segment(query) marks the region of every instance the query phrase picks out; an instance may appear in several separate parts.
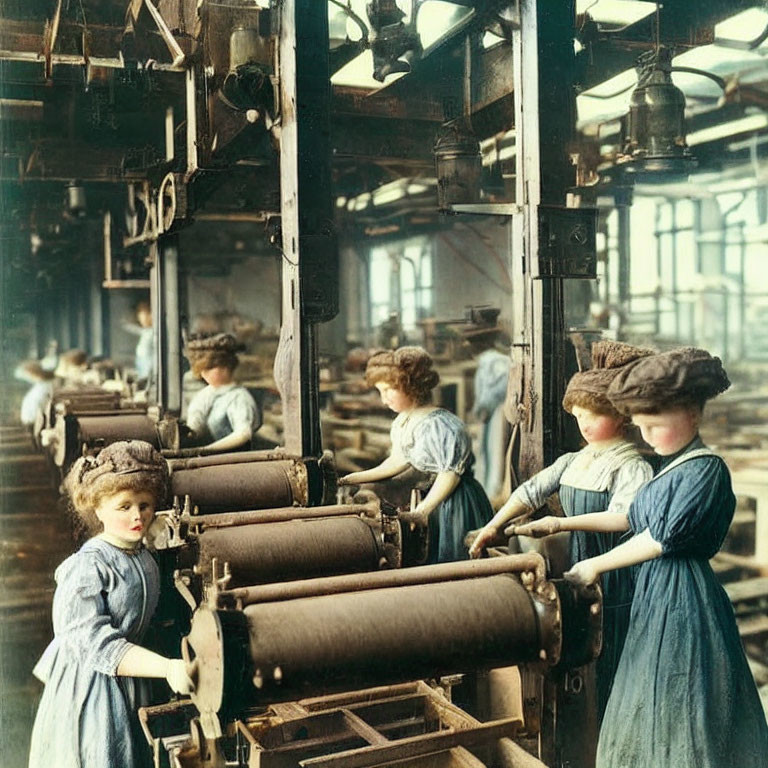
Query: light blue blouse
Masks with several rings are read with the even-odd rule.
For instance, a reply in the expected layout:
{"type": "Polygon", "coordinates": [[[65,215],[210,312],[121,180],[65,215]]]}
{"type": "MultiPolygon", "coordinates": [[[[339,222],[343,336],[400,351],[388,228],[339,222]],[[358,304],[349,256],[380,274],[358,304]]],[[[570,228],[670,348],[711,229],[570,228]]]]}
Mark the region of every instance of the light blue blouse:
{"type": "Polygon", "coordinates": [[[262,424],[261,414],[255,401],[249,392],[244,387],[234,384],[219,387],[207,386],[195,394],[189,404],[187,416],[187,426],[197,434],[208,434],[214,442],[233,433],[247,430],[253,435],[262,424]]]}

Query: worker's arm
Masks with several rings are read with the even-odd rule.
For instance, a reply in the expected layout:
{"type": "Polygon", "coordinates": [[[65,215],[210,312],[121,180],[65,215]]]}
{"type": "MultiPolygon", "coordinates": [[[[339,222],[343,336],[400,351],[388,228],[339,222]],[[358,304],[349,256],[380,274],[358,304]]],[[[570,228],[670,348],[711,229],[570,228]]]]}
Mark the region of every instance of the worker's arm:
{"type": "Polygon", "coordinates": [[[178,693],[187,694],[194,690],[194,684],[187,673],[185,661],[178,659],[169,659],[138,645],[132,645],[126,652],[118,665],[117,676],[123,676],[166,679],[173,690],[178,693]]]}
{"type": "Polygon", "coordinates": [[[567,580],[580,585],[589,585],[595,583],[602,573],[609,571],[634,565],[657,558],[662,555],[663,549],[661,544],[653,539],[649,530],[645,529],[642,533],[602,555],[584,560],[577,563],[563,575],[567,580]]]}
{"type": "Polygon", "coordinates": [[[513,495],[505,503],[485,526],[477,532],[469,549],[470,557],[475,558],[479,557],[488,544],[496,538],[508,521],[514,520],[522,522],[528,518],[535,510],[524,503],[513,495]]]}
{"type": "Polygon", "coordinates": [[[211,450],[223,452],[239,448],[250,441],[252,436],[252,430],[249,428],[233,432],[226,436],[207,445],[203,446],[206,450],[211,450]]]}
{"type": "Polygon", "coordinates": [[[605,511],[567,517],[546,516],[534,521],[510,526],[504,531],[508,536],[519,535],[538,538],[566,531],[607,532],[623,532],[629,530],[628,513],[605,511]]]}
{"type": "Polygon", "coordinates": [[[438,473],[432,486],[423,500],[409,513],[401,514],[401,519],[424,526],[426,525],[430,514],[446,499],[454,492],[462,477],[455,472],[447,470],[438,473]]]}
{"type": "Polygon", "coordinates": [[[382,463],[377,466],[370,469],[351,473],[344,476],[338,479],[338,485],[355,485],[374,482],[390,478],[404,471],[411,465],[400,456],[396,454],[392,454],[385,459],[382,463]]]}

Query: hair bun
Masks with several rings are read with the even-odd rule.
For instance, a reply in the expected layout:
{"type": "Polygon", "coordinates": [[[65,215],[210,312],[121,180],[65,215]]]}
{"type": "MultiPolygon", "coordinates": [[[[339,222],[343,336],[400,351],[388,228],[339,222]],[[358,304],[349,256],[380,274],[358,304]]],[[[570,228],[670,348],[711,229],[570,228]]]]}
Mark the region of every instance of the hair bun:
{"type": "Polygon", "coordinates": [[[189,353],[199,353],[216,352],[235,353],[243,351],[244,346],[238,342],[234,335],[227,333],[218,333],[213,335],[207,334],[188,337],[186,348],[189,353]]]}
{"type": "Polygon", "coordinates": [[[607,396],[618,409],[626,413],[635,413],[656,409],[673,408],[680,405],[701,404],[728,389],[730,382],[719,358],[711,356],[706,350],[690,347],[684,347],[640,359],[621,370],[609,387],[607,396]]]}
{"type": "Polygon", "coordinates": [[[156,449],[148,442],[135,440],[113,442],[100,451],[97,456],[85,456],[80,458],[73,467],[74,473],[78,483],[82,485],[92,484],[101,477],[107,474],[126,474],[144,472],[163,475],[167,478],[168,470],[167,463],[156,449]]]}
{"type": "Polygon", "coordinates": [[[592,369],[613,369],[621,367],[644,357],[654,354],[653,350],[634,346],[626,343],[610,340],[600,340],[593,344],[591,350],[592,369]]]}

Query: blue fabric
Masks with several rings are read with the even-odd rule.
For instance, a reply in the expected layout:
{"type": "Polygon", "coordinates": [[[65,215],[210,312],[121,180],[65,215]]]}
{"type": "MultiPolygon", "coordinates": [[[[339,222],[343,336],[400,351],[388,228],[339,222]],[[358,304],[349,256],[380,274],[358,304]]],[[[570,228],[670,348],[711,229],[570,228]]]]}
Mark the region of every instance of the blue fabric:
{"type": "Polygon", "coordinates": [[[261,414],[254,399],[245,387],[234,385],[215,387],[208,385],[194,395],[188,407],[187,424],[195,433],[206,432],[214,442],[235,432],[250,430],[253,435],[261,425],[261,414]]]}
{"type": "MultiPolygon", "coordinates": [[[[639,491],[630,511],[630,524],[635,534],[647,530],[663,546],[663,555],[638,566],[629,630],[600,732],[596,768],[725,768],[766,768],[768,764],[768,729],[758,693],[743,650],[730,601],[707,561],[720,549],[736,507],[729,474],[723,461],[715,456],[694,457],[656,477],[639,491]]],[[[702,446],[698,440],[688,450],[702,446]]]]}
{"type": "Polygon", "coordinates": [[[135,350],[135,366],[138,378],[141,379],[149,378],[154,369],[154,331],[151,326],[146,328],[142,328],[139,337],[135,350]]]}
{"type": "Polygon", "coordinates": [[[98,538],[93,538],[61,564],[55,573],[57,585],[53,605],[54,638],[35,669],[35,673],[45,684],[32,733],[29,767],[37,768],[144,768],[152,765],[150,749],[141,731],[136,708],[151,703],[150,680],[115,676],[120,661],[131,645],[140,643],[156,607],[159,593],[159,577],[156,563],[146,549],[132,555],[98,538]]]}
{"type": "MultiPolygon", "coordinates": [[[[626,568],[605,573],[602,578],[603,600],[603,639],[601,653],[596,663],[596,683],[598,723],[602,720],[623,648],[628,626],[634,586],[635,568],[626,568]]],[[[569,541],[570,559],[571,564],[600,555],[614,548],[627,535],[620,533],[598,533],[572,530],[569,541]]],[[[568,517],[608,510],[611,495],[609,491],[588,491],[561,484],[559,491],[559,497],[565,513],[568,517]]]]}
{"type": "Polygon", "coordinates": [[[464,538],[469,531],[483,526],[493,517],[493,509],[484,491],[472,474],[473,457],[470,438],[462,421],[445,409],[435,409],[428,413],[409,430],[404,426],[400,449],[405,459],[415,468],[424,472],[434,472],[452,471],[461,476],[460,482],[452,494],[439,505],[430,516],[429,535],[429,563],[446,562],[468,559],[468,551],[464,544],[464,538]]]}
{"type": "Polygon", "coordinates": [[[23,424],[29,426],[35,423],[38,411],[42,409],[51,396],[53,391],[53,381],[39,381],[32,385],[23,398],[20,411],[20,419],[23,424]]]}

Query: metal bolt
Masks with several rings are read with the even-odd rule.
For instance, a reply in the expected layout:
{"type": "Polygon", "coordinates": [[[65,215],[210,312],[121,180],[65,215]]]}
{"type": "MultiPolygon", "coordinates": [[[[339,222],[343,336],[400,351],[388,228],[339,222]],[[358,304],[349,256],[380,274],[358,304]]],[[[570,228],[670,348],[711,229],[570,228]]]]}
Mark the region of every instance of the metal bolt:
{"type": "Polygon", "coordinates": [[[276,682],[281,682],[283,677],[283,675],[282,670],[280,666],[276,666],[273,671],[273,677],[276,682]]]}
{"type": "Polygon", "coordinates": [[[257,689],[261,689],[264,684],[264,679],[262,671],[259,669],[257,669],[252,679],[253,684],[257,689]]]}
{"type": "Polygon", "coordinates": [[[598,603],[593,603],[590,607],[590,612],[594,615],[596,615],[600,613],[600,604],[598,603]]]}
{"type": "Polygon", "coordinates": [[[546,661],[547,659],[547,654],[546,650],[542,649],[541,649],[539,653],[539,657],[542,661],[546,661]]]}

